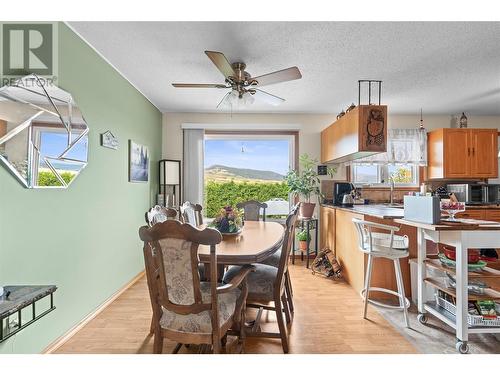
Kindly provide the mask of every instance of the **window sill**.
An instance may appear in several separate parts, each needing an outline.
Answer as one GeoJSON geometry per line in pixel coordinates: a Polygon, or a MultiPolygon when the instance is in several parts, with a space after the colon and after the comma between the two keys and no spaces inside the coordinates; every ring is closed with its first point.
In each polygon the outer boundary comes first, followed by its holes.
{"type": "MultiPolygon", "coordinates": [[[[355,187],[358,188],[362,189],[364,191],[383,191],[390,190],[389,186],[382,185],[378,186],[374,185],[358,185],[354,184],[355,187]]],[[[413,185],[410,185],[406,186],[398,186],[394,187],[395,192],[396,191],[418,191],[420,190],[419,186],[413,185]]]]}

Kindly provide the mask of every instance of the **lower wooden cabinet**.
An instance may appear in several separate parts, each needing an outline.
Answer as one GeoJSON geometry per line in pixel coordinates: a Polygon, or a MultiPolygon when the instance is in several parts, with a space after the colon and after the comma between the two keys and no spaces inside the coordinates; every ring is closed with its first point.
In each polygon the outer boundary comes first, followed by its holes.
{"type": "Polygon", "coordinates": [[[486,210],[482,209],[468,209],[464,212],[462,212],[456,215],[457,218],[471,219],[482,220],[486,220],[486,210]]]}
{"type": "Polygon", "coordinates": [[[466,211],[461,213],[457,214],[457,218],[471,219],[482,220],[495,221],[500,222],[500,209],[467,209],[466,211]]]}
{"type": "Polygon", "coordinates": [[[489,210],[485,210],[486,212],[486,220],[500,222],[500,208],[499,210],[493,209],[489,210]]]}
{"type": "Polygon", "coordinates": [[[335,209],[323,206],[320,206],[320,249],[327,247],[334,251],[335,249],[335,209]]]}

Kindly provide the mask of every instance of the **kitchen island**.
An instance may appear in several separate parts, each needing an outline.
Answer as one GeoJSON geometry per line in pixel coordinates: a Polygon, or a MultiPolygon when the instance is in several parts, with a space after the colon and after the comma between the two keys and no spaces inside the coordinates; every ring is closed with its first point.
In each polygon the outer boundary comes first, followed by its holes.
{"type": "MultiPolygon", "coordinates": [[[[381,204],[365,205],[355,205],[351,207],[345,207],[323,204],[320,208],[321,233],[320,238],[321,248],[328,247],[334,251],[341,266],[344,278],[356,291],[360,292],[364,286],[364,277],[367,264],[367,256],[358,250],[358,240],[356,230],[352,220],[354,218],[400,227],[399,235],[405,235],[409,237],[410,257],[400,261],[406,297],[411,297],[411,284],[409,258],[416,257],[417,249],[417,232],[414,227],[400,224],[395,224],[394,219],[404,218],[404,209],[381,204]]],[[[379,258],[374,261],[372,277],[372,286],[395,290],[397,287],[393,264],[392,260],[379,258]]],[[[381,293],[373,292],[374,297],[383,297],[381,293]]]]}
{"type": "MultiPolygon", "coordinates": [[[[417,258],[417,228],[404,222],[397,221],[404,218],[404,210],[399,207],[392,207],[386,204],[355,205],[351,207],[336,206],[329,204],[322,204],[320,208],[320,248],[328,247],[334,251],[342,267],[345,280],[357,291],[361,291],[364,286],[364,277],[367,261],[367,257],[358,250],[357,234],[351,219],[356,218],[383,224],[394,225],[400,227],[399,235],[407,235],[409,239],[409,258],[400,260],[406,296],[411,297],[411,284],[409,259],[417,258]]],[[[372,277],[372,285],[395,290],[396,284],[392,261],[384,259],[375,259],[372,277]]],[[[457,218],[470,219],[480,219],[500,222],[500,207],[496,205],[466,206],[466,211],[458,214],[457,218]]],[[[425,241],[426,250],[433,253],[437,253],[437,245],[431,241],[425,241]]],[[[500,268],[498,263],[492,265],[493,268],[500,268]]]]}

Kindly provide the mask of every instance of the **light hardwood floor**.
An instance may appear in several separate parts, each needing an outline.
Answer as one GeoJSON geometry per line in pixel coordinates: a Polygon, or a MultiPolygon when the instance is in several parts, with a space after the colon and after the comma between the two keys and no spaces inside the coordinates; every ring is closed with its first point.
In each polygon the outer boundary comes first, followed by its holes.
{"type": "MultiPolygon", "coordinates": [[[[417,353],[416,349],[381,316],[373,307],[369,306],[369,320],[362,319],[362,303],[358,294],[349,286],[343,282],[333,281],[313,274],[299,262],[294,265],[289,265],[294,289],[295,314],[290,330],[290,353],[417,353]]],[[[149,332],[151,310],[145,277],[143,277],[56,351],[56,353],[152,353],[153,339],[149,332]]],[[[246,353],[282,353],[280,339],[247,338],[245,349],[246,353]]],[[[273,313],[269,313],[263,329],[277,331],[276,319],[273,313]]],[[[176,344],[165,339],[164,353],[169,353],[176,344]]],[[[181,352],[189,352],[184,347],[181,352]]]]}

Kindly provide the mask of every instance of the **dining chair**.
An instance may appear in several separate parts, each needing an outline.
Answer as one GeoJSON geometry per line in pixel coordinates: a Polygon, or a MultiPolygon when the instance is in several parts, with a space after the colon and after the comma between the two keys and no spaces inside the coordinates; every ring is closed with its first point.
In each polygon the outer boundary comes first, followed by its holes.
{"type": "MultiPolygon", "coordinates": [[[[290,312],[294,312],[293,297],[293,291],[292,286],[291,279],[288,268],[285,273],[285,288],[287,295],[287,301],[290,312]]],[[[269,265],[277,268],[279,265],[281,257],[281,250],[278,250],[267,258],[260,262],[262,264],[269,265]]],[[[293,212],[293,207],[292,210],[293,212]]]]}
{"type": "Polygon", "coordinates": [[[216,245],[222,241],[222,236],[217,230],[209,228],[200,230],[189,224],[184,224],[176,220],[169,220],[150,227],[144,226],[139,229],[139,235],[144,244],[143,249],[148,287],[153,310],[154,332],[154,353],[162,353],[164,337],[178,343],[173,352],[177,353],[183,344],[211,345],[213,353],[219,353],[228,333],[238,335],[238,344],[242,350],[244,341],[245,303],[248,290],[246,280],[248,274],[253,270],[253,266],[243,266],[231,282],[225,285],[219,285],[217,281],[217,262],[216,245]],[[210,245],[210,282],[201,282],[197,270],[199,245],[210,245]]]}
{"type": "Polygon", "coordinates": [[[243,209],[244,213],[244,221],[260,221],[260,214],[262,209],[262,220],[265,221],[266,219],[266,208],[269,206],[265,203],[262,203],[258,201],[254,200],[250,200],[248,201],[235,204],[238,209],[243,209]]]}
{"type": "Polygon", "coordinates": [[[180,213],[181,221],[192,225],[197,227],[203,224],[202,210],[202,206],[199,204],[194,204],[187,201],[180,207],[180,213]]]}
{"type": "Polygon", "coordinates": [[[149,226],[153,226],[155,224],[159,222],[163,222],[170,219],[176,219],[178,212],[173,208],[169,208],[158,205],[156,205],[149,210],[149,211],[145,213],[145,218],[146,222],[149,226]]]}
{"type": "MultiPolygon", "coordinates": [[[[287,295],[285,288],[286,279],[286,275],[288,268],[288,258],[291,250],[293,235],[298,215],[298,205],[293,208],[286,220],[280,262],[277,268],[263,264],[254,264],[256,271],[249,274],[247,280],[248,288],[247,307],[258,309],[257,317],[251,331],[247,336],[255,336],[273,338],[280,338],[282,344],[283,352],[287,354],[289,350],[288,339],[288,334],[283,315],[284,313],[287,324],[291,322],[291,312],[288,306],[287,295]],[[264,309],[274,311],[277,317],[279,333],[260,331],[260,320],[264,309]]],[[[224,276],[223,282],[230,283],[242,270],[242,266],[231,266],[224,276]]]]}

